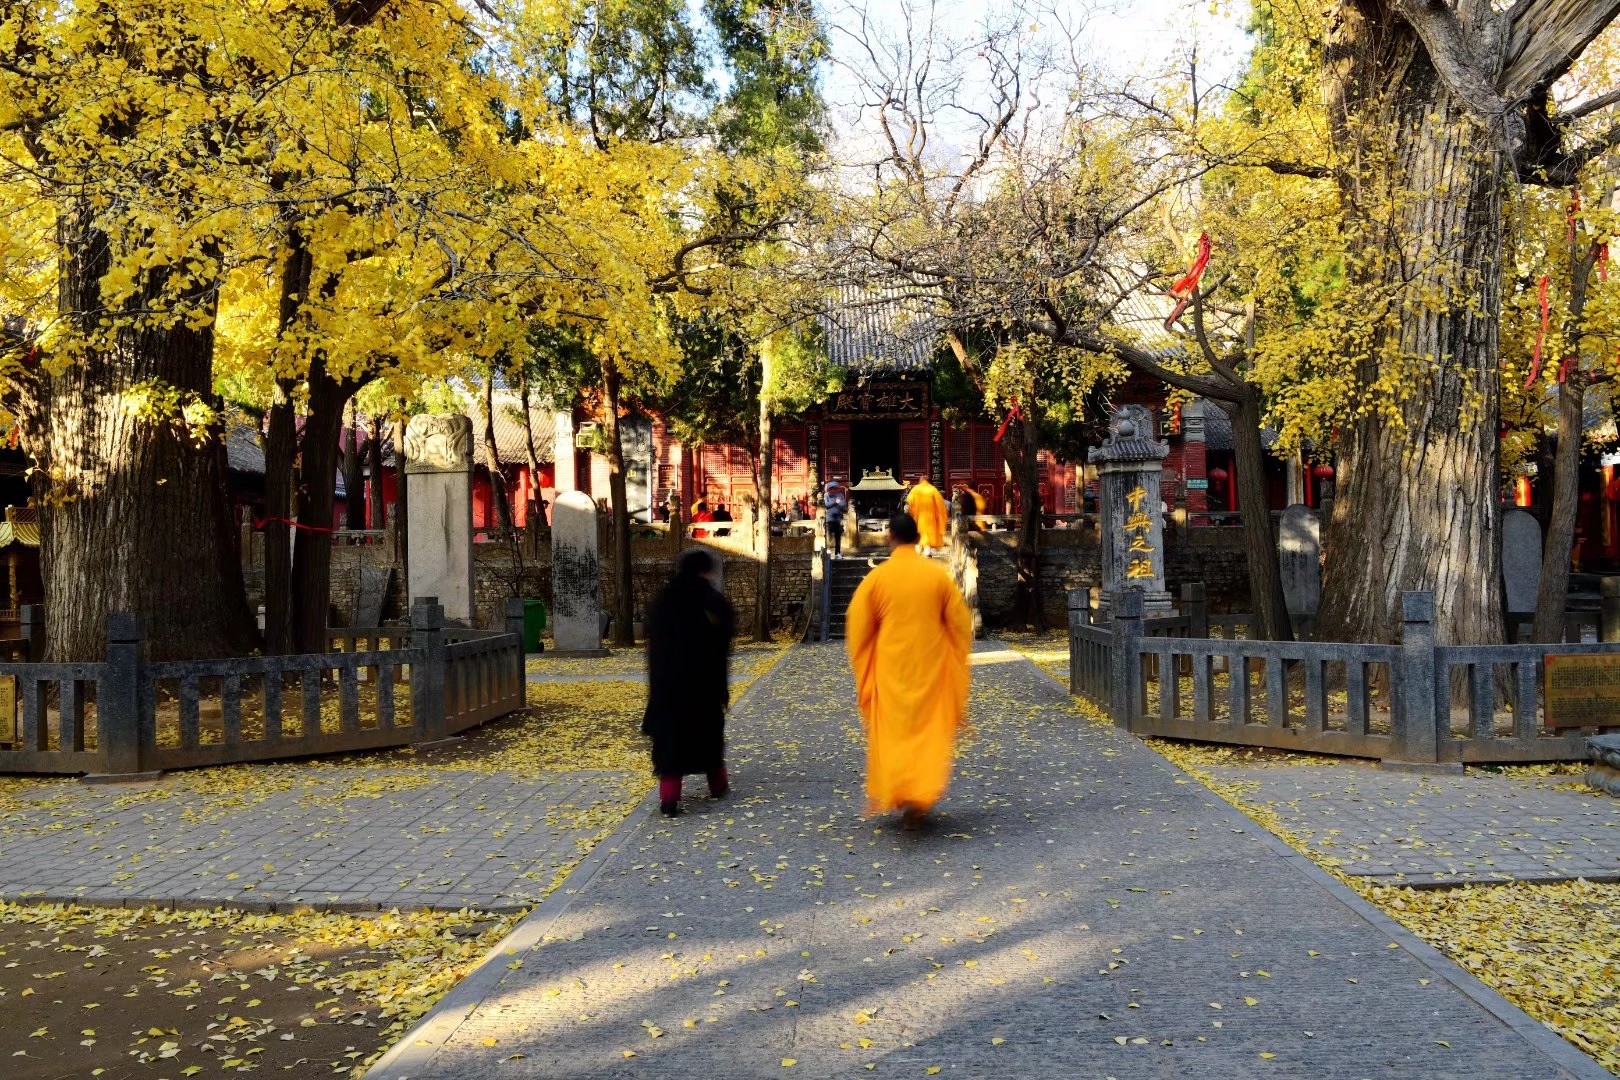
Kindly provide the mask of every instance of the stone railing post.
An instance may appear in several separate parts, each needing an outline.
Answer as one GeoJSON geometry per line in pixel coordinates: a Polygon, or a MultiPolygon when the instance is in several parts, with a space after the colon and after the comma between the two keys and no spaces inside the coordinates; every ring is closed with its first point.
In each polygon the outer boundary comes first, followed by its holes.
{"type": "Polygon", "coordinates": [[[1076,632],[1078,628],[1089,624],[1090,615],[1089,600],[1089,589],[1072,589],[1067,592],[1069,667],[1069,688],[1071,695],[1079,694],[1079,653],[1076,632]]]}
{"type": "Polygon", "coordinates": [[[446,702],[447,659],[444,609],[434,596],[417,597],[411,609],[412,646],[423,650],[424,656],[414,667],[412,673],[412,708],[419,741],[431,744],[448,738],[446,702]]]}
{"type": "Polygon", "coordinates": [[[1141,662],[1139,649],[1143,633],[1144,594],[1139,587],[1129,587],[1118,593],[1112,615],[1112,636],[1110,666],[1110,714],[1114,726],[1128,731],[1139,712],[1141,693],[1141,662]]]}
{"type": "Polygon", "coordinates": [[[507,634],[516,636],[515,686],[519,692],[523,688],[526,677],[526,650],[524,646],[525,624],[525,601],[519,598],[508,598],[506,601],[504,627],[507,634]]]}
{"type": "Polygon", "coordinates": [[[1189,622],[1189,637],[1195,639],[1207,639],[1209,635],[1208,630],[1208,609],[1205,583],[1199,582],[1183,584],[1181,592],[1181,602],[1183,611],[1189,622]]]}
{"type": "Polygon", "coordinates": [[[1401,723],[1395,733],[1395,758],[1381,763],[1387,768],[1432,769],[1438,759],[1436,700],[1436,670],[1433,593],[1421,591],[1403,592],[1402,658],[1400,671],[1402,714],[1401,723]]]}
{"type": "Polygon", "coordinates": [[[138,617],[127,612],[108,615],[106,670],[97,692],[96,708],[99,746],[103,757],[105,773],[86,776],[86,782],[102,782],[138,779],[144,777],[140,693],[143,658],[143,633],[138,617]]]}

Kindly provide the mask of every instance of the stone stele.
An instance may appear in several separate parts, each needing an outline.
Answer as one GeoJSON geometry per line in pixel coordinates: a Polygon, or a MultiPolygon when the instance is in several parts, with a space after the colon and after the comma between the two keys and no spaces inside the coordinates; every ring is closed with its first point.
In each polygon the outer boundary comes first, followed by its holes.
{"type": "Polygon", "coordinates": [[[1314,619],[1318,613],[1321,593],[1320,524],[1316,512],[1302,504],[1292,504],[1283,511],[1278,534],[1280,576],[1288,612],[1297,622],[1314,619]]]}
{"type": "Polygon", "coordinates": [[[1162,462],[1168,454],[1168,445],[1153,438],[1153,418],[1147,409],[1139,405],[1125,405],[1111,414],[1110,433],[1102,446],[1090,450],[1089,460],[1098,467],[1101,517],[1102,606],[1111,608],[1113,602],[1126,588],[1137,587],[1143,590],[1144,610],[1149,615],[1168,613],[1174,609],[1165,583],[1163,522],[1160,488],[1162,462]]]}
{"type": "Polygon", "coordinates": [[[1511,613],[1531,613],[1535,611],[1542,565],[1542,539],[1540,523],[1527,511],[1515,509],[1503,514],[1502,528],[1501,570],[1507,610],[1511,613]]]}
{"type": "Polygon", "coordinates": [[[552,511],[552,625],[556,656],[606,656],[608,651],[601,647],[601,577],[598,547],[598,508],[589,495],[576,489],[557,494],[552,511]]]}
{"type": "Polygon", "coordinates": [[[418,597],[437,596],[448,622],[471,626],[474,618],[474,569],[472,544],[471,419],[458,415],[419,415],[410,419],[405,438],[405,481],[407,485],[408,595],[413,605],[418,597]]]}

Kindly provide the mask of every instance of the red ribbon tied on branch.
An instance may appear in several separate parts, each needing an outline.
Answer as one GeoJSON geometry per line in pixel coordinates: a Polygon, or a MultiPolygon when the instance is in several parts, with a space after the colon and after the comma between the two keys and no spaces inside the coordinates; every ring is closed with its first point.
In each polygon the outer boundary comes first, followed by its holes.
{"type": "Polygon", "coordinates": [[[308,532],[330,534],[336,532],[335,528],[310,525],[285,517],[270,516],[263,518],[254,518],[254,527],[262,531],[267,524],[274,523],[284,524],[295,530],[302,530],[308,532]]]}
{"type": "Polygon", "coordinates": [[[993,442],[1000,443],[1003,439],[1011,422],[1015,419],[1022,421],[1023,415],[1017,402],[1013,400],[1010,404],[1010,409],[993,438],[993,442]]]}
{"type": "Polygon", "coordinates": [[[1203,232],[1200,236],[1195,257],[1188,272],[1171,286],[1170,293],[1178,302],[1164,324],[1165,329],[1169,330],[1191,302],[1210,260],[1212,249],[1212,243],[1207,232],[1203,232]]]}
{"type": "Polygon", "coordinates": [[[1549,325],[1549,303],[1548,299],[1549,277],[1545,274],[1540,277],[1538,288],[1538,301],[1540,313],[1539,327],[1532,353],[1530,372],[1524,384],[1524,390],[1530,390],[1538,378],[1540,372],[1544,342],[1549,325]]]}

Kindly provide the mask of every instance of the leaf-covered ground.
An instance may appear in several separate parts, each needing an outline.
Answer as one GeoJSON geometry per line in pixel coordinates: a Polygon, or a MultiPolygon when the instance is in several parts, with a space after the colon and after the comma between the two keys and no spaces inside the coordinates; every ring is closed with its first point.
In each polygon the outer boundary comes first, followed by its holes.
{"type": "MultiPolygon", "coordinates": [[[[228,909],[173,911],[0,903],[0,1000],[8,1015],[0,1034],[7,1080],[67,1077],[181,1077],[260,1069],[307,1075],[345,1075],[362,1070],[473,966],[519,917],[430,911],[371,915],[324,913],[255,914],[228,909]]],[[[378,795],[427,787],[449,772],[482,771],[530,776],[577,770],[610,770],[625,777],[616,796],[591,805],[547,807],[547,823],[584,831],[577,858],[617,828],[651,783],[647,750],[639,726],[646,695],[645,683],[619,680],[529,685],[529,711],[479,728],[457,744],[425,752],[395,750],[292,762],[192,770],[120,794],[118,810],[157,800],[182,799],[187,821],[207,821],[252,807],[269,796],[345,775],[354,794],[378,795]]],[[[94,833],[99,822],[75,810],[76,780],[0,777],[0,821],[6,810],[51,808],[63,829],[94,833]]],[[[741,646],[732,670],[749,677],[734,686],[734,696],[778,659],[786,645],[741,646]]],[[[640,653],[610,658],[627,672],[640,670],[640,653]]],[[[544,887],[547,892],[565,877],[571,861],[544,887]]]]}
{"type": "MultiPolygon", "coordinates": [[[[646,670],[645,650],[639,646],[634,648],[611,648],[609,656],[596,658],[563,658],[547,653],[531,656],[526,664],[530,675],[618,677],[644,675],[646,670]]],[[[756,677],[769,669],[792,642],[783,636],[769,643],[741,641],[734,644],[730,669],[733,677],[742,676],[756,677]]]]}
{"type": "Polygon", "coordinates": [[[486,954],[518,918],[468,912],[264,915],[230,910],[173,911],[0,904],[0,1005],[7,1015],[0,1043],[7,1080],[56,1080],[63,1077],[172,1078],[263,1070],[302,1076],[355,1076],[486,954]]]}
{"type": "MultiPolygon", "coordinates": [[[[1548,1024],[1612,1072],[1620,1076],[1620,885],[1584,882],[1520,883],[1427,890],[1375,885],[1338,871],[1331,857],[1292,834],[1272,810],[1249,797],[1250,786],[1221,779],[1208,770],[1226,765],[1294,767],[1332,762],[1324,756],[1149,739],[1149,745],[1253,819],[1314,860],[1533,1017],[1548,1024]]],[[[1067,680],[1066,636],[1061,634],[1002,634],[1002,639],[1061,681],[1067,680]]],[[[1584,769],[1574,762],[1519,766],[1493,766],[1481,771],[1528,778],[1574,776],[1584,769]]]]}

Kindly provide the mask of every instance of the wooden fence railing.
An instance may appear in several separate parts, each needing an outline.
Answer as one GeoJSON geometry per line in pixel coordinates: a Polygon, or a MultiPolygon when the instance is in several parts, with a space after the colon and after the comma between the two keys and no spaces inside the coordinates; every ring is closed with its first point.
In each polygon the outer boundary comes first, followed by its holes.
{"type": "Polygon", "coordinates": [[[1403,634],[1400,645],[1252,641],[1236,636],[1240,621],[1205,616],[1202,586],[1185,587],[1179,616],[1143,618],[1141,591],[1126,590],[1110,623],[1094,625],[1084,592],[1070,594],[1070,691],[1108,713],[1116,725],[1142,735],[1378,758],[1389,765],[1437,768],[1475,762],[1580,760],[1589,735],[1620,730],[1620,713],[1602,727],[1552,729],[1547,724],[1542,676],[1546,654],[1620,654],[1620,643],[1436,646],[1432,595],[1422,592],[1405,593],[1403,634]],[[1211,622],[1226,634],[1207,637],[1211,622]]]}
{"type": "Polygon", "coordinates": [[[167,770],[435,742],[523,708],[525,684],[521,601],[509,601],[504,631],[475,631],[446,627],[442,607],[432,598],[421,598],[413,609],[411,626],[333,629],[327,653],[151,663],[145,660],[139,621],[124,613],[109,617],[106,660],[81,664],[0,663],[0,680],[14,679],[15,731],[10,733],[0,693],[0,773],[88,774],[97,779],[130,779],[167,770]]]}

